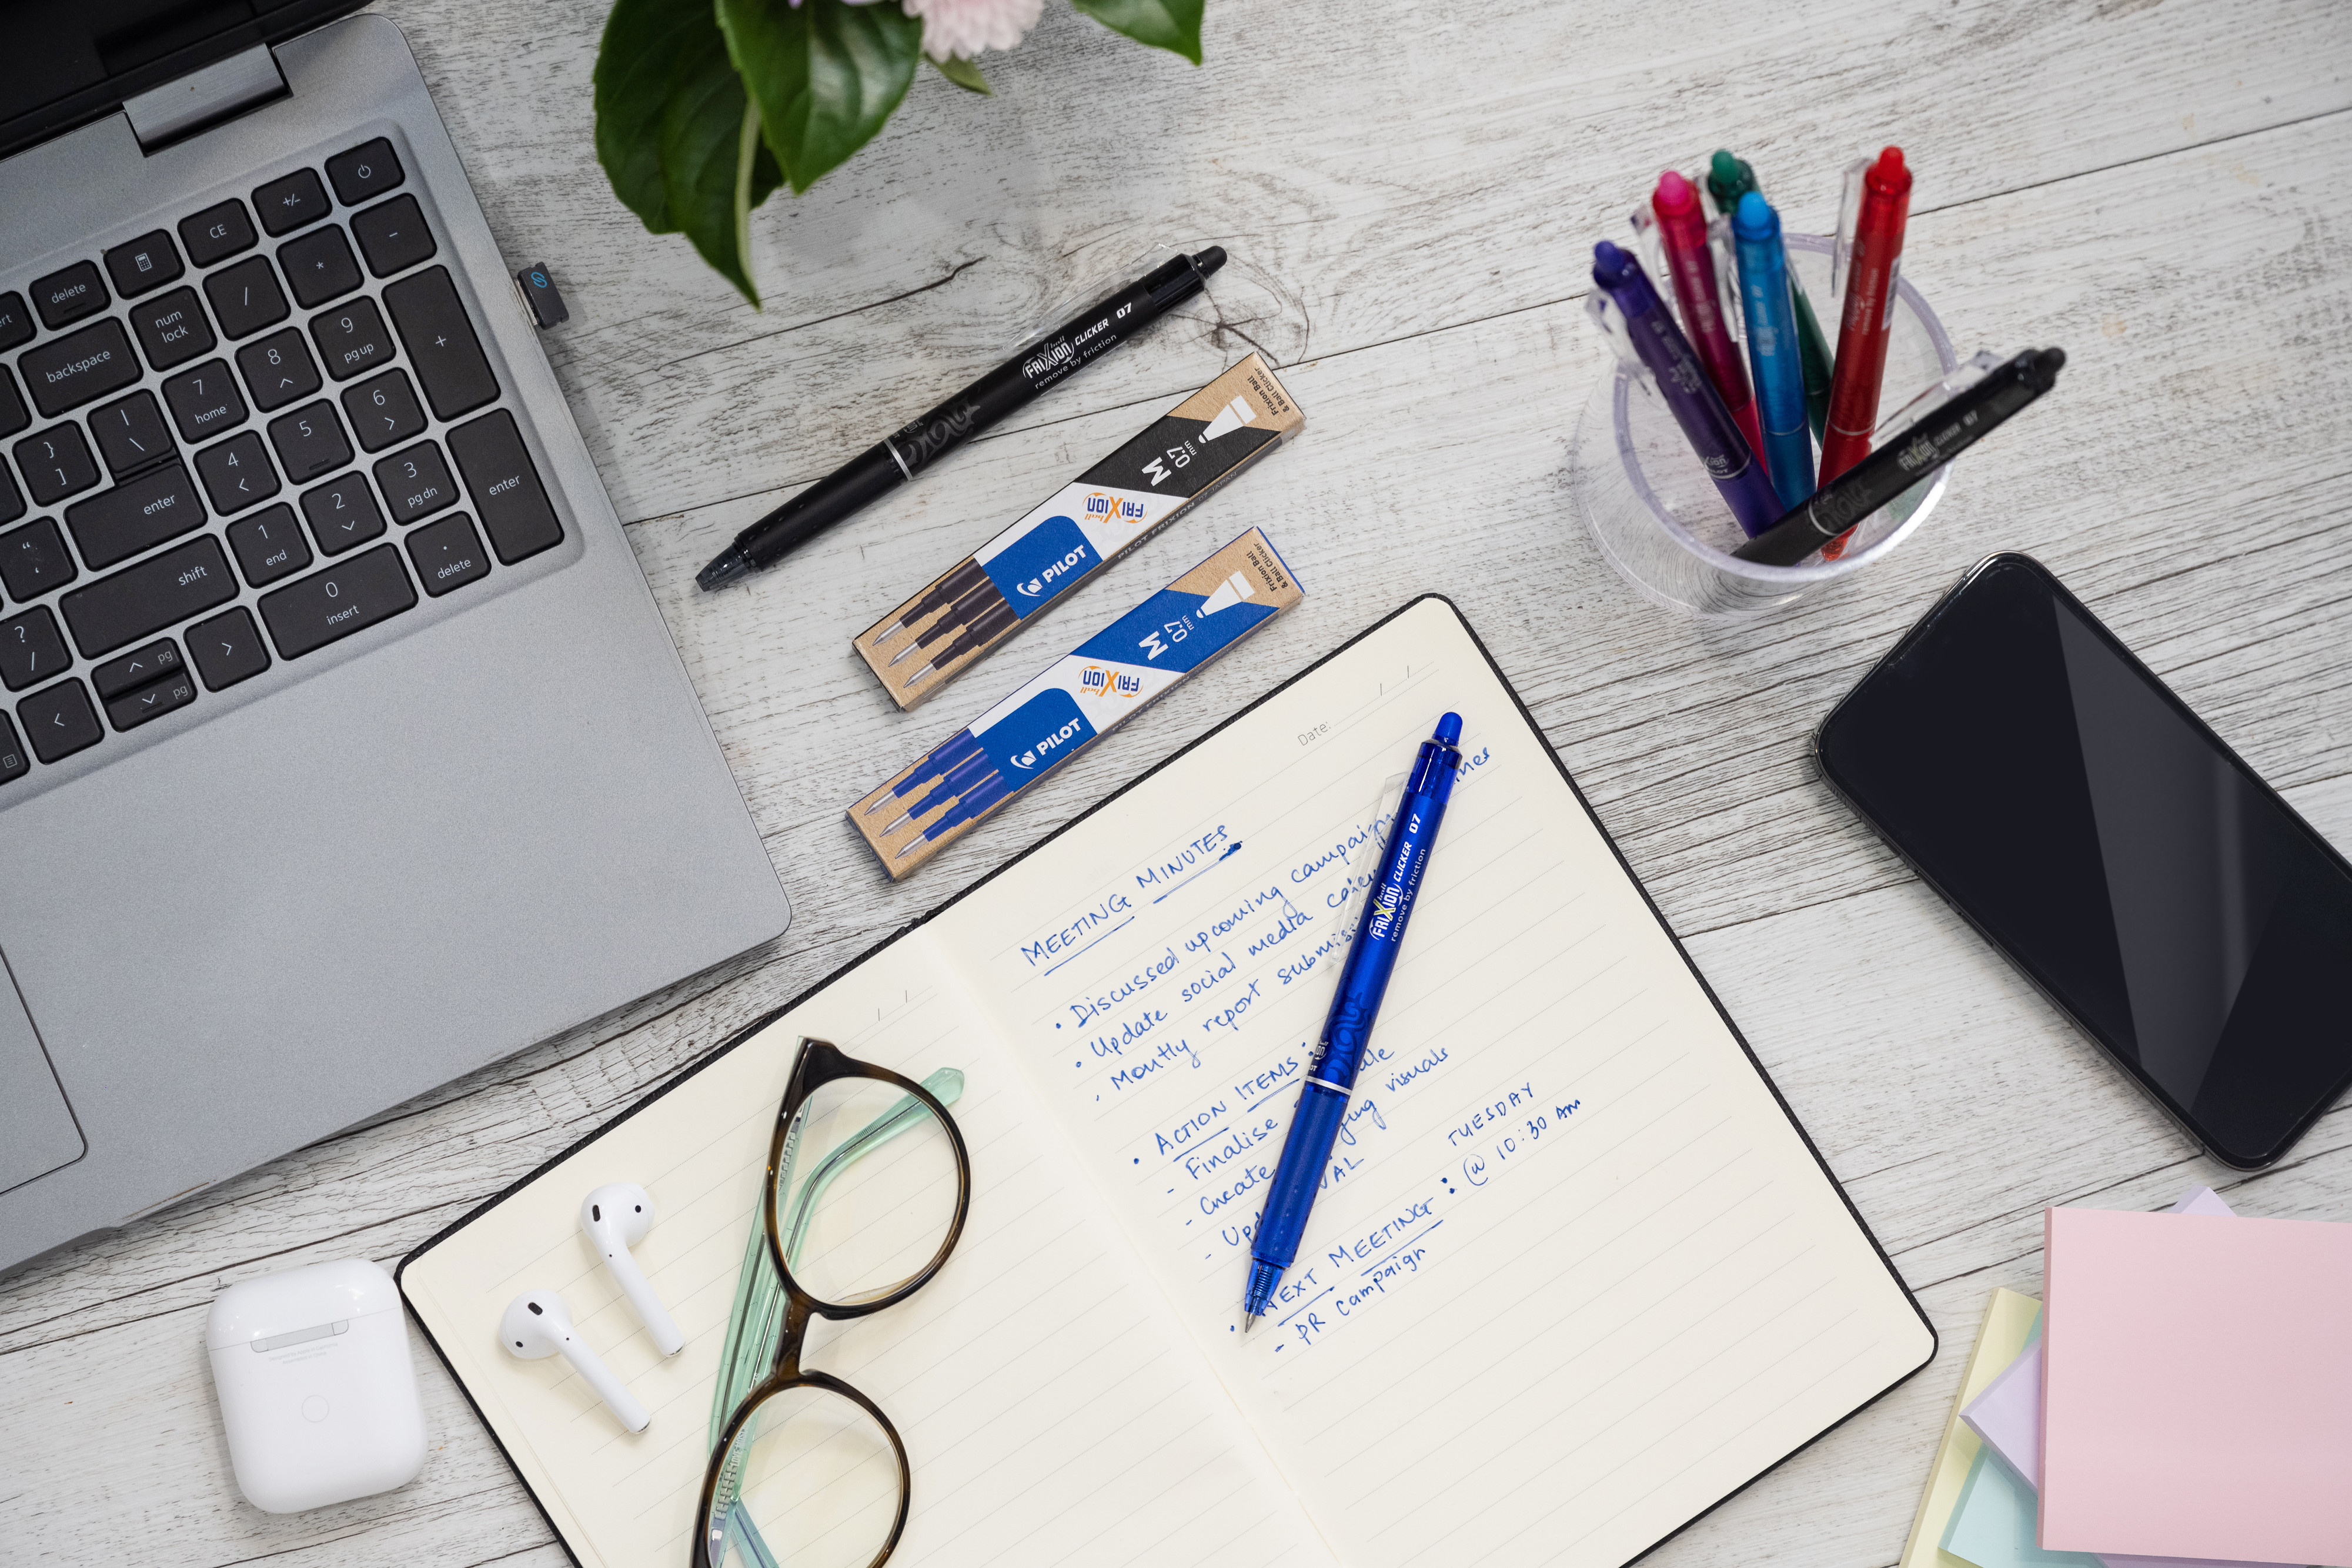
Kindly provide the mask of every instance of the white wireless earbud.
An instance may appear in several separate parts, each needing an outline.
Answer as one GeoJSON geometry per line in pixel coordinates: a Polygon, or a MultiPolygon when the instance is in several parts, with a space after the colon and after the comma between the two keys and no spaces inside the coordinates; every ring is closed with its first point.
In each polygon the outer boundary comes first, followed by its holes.
{"type": "Polygon", "coordinates": [[[505,1312],[499,1329],[501,1342],[509,1354],[520,1359],[538,1359],[562,1354],[625,1427],[633,1433],[645,1430],[651,1417],[643,1405],[578,1337],[561,1295],[546,1291],[531,1291],[517,1298],[505,1312]]]}
{"type": "Polygon", "coordinates": [[[598,1250],[661,1355],[675,1355],[682,1347],[685,1338],[635,1261],[629,1249],[644,1240],[656,1218],[651,1198],[640,1185],[617,1182],[596,1188],[584,1199],[580,1212],[583,1230],[598,1250]]]}

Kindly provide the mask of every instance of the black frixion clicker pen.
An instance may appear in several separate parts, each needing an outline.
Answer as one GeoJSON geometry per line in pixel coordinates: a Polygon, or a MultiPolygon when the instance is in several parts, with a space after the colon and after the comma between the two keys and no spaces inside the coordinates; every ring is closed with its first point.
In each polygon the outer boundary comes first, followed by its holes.
{"type": "Polygon", "coordinates": [[[1809,498],[1730,553],[1738,559],[1781,567],[1796,566],[1890,502],[1937,468],[1948,463],[2053,387],[2066,358],[2062,349],[2026,350],[1999,366],[1821,487],[1809,498]]]}
{"type": "Polygon", "coordinates": [[[1213,246],[1192,256],[1177,256],[1136,282],[1112,294],[755,522],[697,575],[700,588],[710,591],[776,560],[802,542],[908,481],[934,461],[1144,329],[1204,287],[1205,278],[1225,262],[1224,250],[1213,246]]]}

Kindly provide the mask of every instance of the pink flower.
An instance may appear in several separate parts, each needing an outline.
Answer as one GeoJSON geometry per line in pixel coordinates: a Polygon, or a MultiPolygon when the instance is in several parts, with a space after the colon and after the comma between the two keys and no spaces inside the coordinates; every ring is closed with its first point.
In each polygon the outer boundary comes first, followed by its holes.
{"type": "Polygon", "coordinates": [[[1017,45],[1040,18],[1044,0],[901,0],[905,13],[924,20],[923,50],[936,60],[953,56],[971,58],[988,49],[1009,49],[1017,45]]]}

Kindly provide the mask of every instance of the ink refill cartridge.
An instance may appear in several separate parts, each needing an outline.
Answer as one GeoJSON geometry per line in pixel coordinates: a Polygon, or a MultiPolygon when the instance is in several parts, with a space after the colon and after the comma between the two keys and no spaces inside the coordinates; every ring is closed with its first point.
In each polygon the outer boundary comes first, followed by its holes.
{"type": "Polygon", "coordinates": [[[853,640],[853,644],[901,709],[913,708],[1097,570],[1151,535],[1303,427],[1303,415],[1261,358],[1252,352],[853,640]]]}
{"type": "Polygon", "coordinates": [[[1150,597],[848,809],[848,818],[894,880],[903,879],[1000,806],[1301,599],[1304,592],[1264,533],[1252,528],[1150,597]]]}

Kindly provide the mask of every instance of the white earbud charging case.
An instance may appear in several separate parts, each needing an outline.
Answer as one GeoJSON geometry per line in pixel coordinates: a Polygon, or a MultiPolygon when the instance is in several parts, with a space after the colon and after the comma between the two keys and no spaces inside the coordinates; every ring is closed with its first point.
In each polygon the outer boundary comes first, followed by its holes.
{"type": "Polygon", "coordinates": [[[389,1274],[373,1261],[356,1260],[314,1265],[235,1284],[215,1296],[206,1322],[206,1342],[236,1481],[247,1499],[265,1512],[290,1514],[404,1486],[420,1472],[426,1450],[423,1411],[397,1287],[389,1274]]]}

